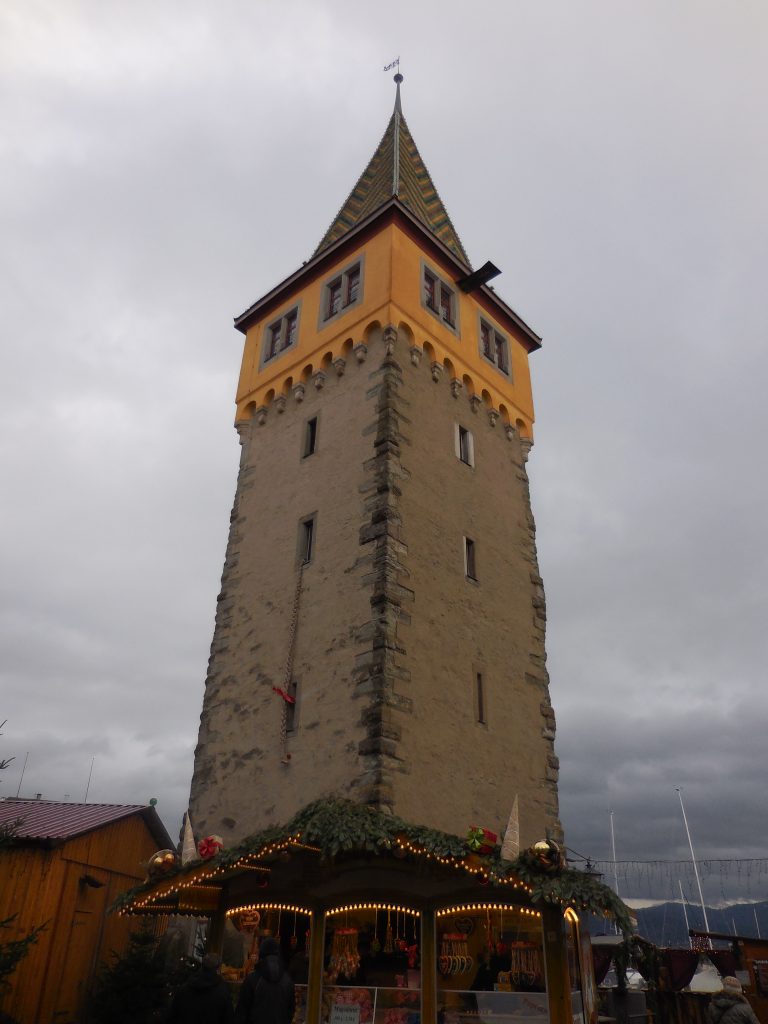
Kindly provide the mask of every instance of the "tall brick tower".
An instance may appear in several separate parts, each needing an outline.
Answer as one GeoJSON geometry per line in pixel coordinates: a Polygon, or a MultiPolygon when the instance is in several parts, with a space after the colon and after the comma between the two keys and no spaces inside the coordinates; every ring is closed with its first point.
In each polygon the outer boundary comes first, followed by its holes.
{"type": "Polygon", "coordinates": [[[294,814],[300,807],[323,796],[343,796],[445,831],[463,833],[471,823],[503,830],[516,794],[519,798],[521,844],[558,833],[557,762],[545,659],[545,601],[538,569],[526,465],[532,441],[533,409],[528,360],[541,340],[487,283],[498,271],[489,263],[474,271],[409,131],[401,109],[399,74],[395,107],[379,146],[310,260],[235,319],[246,338],[235,413],[242,452],[195,759],[190,808],[196,830],[220,833],[228,843],[294,814]]]}

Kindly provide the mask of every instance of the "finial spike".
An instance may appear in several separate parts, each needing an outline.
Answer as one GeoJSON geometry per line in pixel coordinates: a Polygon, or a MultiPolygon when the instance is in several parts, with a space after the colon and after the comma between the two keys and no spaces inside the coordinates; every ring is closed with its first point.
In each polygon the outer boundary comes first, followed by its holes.
{"type": "Polygon", "coordinates": [[[400,85],[403,80],[403,75],[398,72],[392,77],[396,84],[396,94],[395,109],[398,113],[402,113],[400,93],[400,85]]]}

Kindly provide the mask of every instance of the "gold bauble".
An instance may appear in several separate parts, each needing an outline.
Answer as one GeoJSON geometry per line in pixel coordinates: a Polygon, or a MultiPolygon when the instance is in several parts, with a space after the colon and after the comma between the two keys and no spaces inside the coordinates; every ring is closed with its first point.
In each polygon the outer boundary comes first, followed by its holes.
{"type": "Polygon", "coordinates": [[[172,870],[177,865],[177,856],[174,850],[167,849],[156,852],[149,860],[148,867],[150,872],[165,874],[172,870]]]}

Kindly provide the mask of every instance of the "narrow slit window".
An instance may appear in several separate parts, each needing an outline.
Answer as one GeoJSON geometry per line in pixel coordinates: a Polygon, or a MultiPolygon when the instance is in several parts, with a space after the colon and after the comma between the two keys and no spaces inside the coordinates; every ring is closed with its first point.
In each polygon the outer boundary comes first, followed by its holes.
{"type": "Polygon", "coordinates": [[[301,562],[306,565],[311,561],[313,553],[314,535],[314,519],[312,518],[304,521],[301,525],[301,562]]]}
{"type": "Polygon", "coordinates": [[[317,417],[313,417],[306,422],[305,427],[305,431],[303,457],[309,456],[315,453],[317,444],[317,434],[318,422],[317,417]]]}
{"type": "Polygon", "coordinates": [[[477,580],[476,569],[476,561],[475,542],[468,538],[464,538],[465,548],[465,572],[468,579],[477,580]]]}
{"type": "Polygon", "coordinates": [[[297,719],[298,682],[294,680],[289,685],[287,691],[288,699],[286,702],[286,733],[293,733],[296,731],[297,719]]]}
{"type": "Polygon", "coordinates": [[[484,685],[483,674],[478,672],[475,679],[476,691],[476,710],[477,722],[480,724],[487,724],[486,713],[486,707],[484,685]]]}
{"type": "Polygon", "coordinates": [[[458,450],[457,453],[460,461],[470,466],[473,466],[473,441],[471,432],[466,428],[457,424],[457,446],[458,450]]]}

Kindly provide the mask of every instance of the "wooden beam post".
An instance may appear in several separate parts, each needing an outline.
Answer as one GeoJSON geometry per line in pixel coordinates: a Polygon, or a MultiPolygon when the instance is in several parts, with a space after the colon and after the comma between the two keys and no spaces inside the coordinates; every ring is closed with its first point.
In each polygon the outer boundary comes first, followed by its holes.
{"type": "Polygon", "coordinates": [[[324,957],[324,946],[325,938],[324,934],[325,916],[323,911],[313,910],[311,916],[306,1017],[306,1024],[319,1024],[320,1020],[321,998],[323,979],[324,957]]]}
{"type": "Polygon", "coordinates": [[[550,1024],[572,1024],[571,995],[565,925],[562,911],[558,906],[542,905],[542,921],[544,940],[544,950],[547,978],[547,987],[550,1024]]]}

